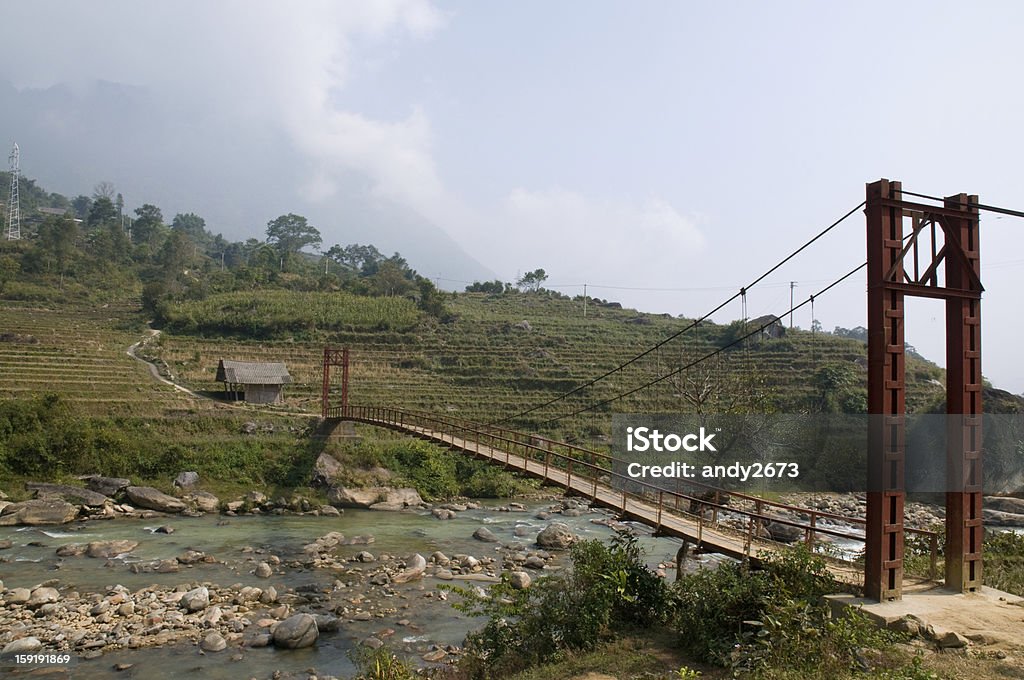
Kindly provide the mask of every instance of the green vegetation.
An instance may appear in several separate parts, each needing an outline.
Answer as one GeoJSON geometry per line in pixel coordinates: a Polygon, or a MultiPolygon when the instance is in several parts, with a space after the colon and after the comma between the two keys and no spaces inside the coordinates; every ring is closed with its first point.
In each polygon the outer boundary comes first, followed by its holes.
{"type": "Polygon", "coordinates": [[[426,500],[437,500],[461,496],[477,498],[506,498],[536,489],[535,484],[485,462],[461,455],[456,455],[436,445],[402,436],[390,436],[382,432],[378,438],[363,440],[353,445],[329,446],[326,450],[342,463],[343,471],[337,480],[341,485],[360,486],[384,481],[371,478],[375,470],[388,470],[392,476],[386,481],[394,485],[415,487],[426,500]]]}
{"type": "Polygon", "coordinates": [[[254,338],[273,338],[291,334],[308,336],[319,331],[338,331],[356,329],[385,330],[408,330],[416,325],[420,315],[412,302],[401,297],[372,298],[338,291],[328,293],[294,292],[277,290],[217,294],[200,301],[188,301],[162,308],[159,315],[167,331],[175,333],[254,338]]]}
{"type": "Polygon", "coordinates": [[[468,637],[462,667],[471,678],[503,677],[523,669],[557,660],[567,653],[591,649],[622,625],[647,627],[664,621],[668,613],[668,588],[663,580],[647,569],[632,535],[622,534],[609,547],[595,541],[581,541],[572,547],[573,568],[567,573],[541,580],[527,589],[515,590],[507,580],[492,587],[486,598],[471,589],[451,588],[464,599],[455,607],[474,616],[485,615],[490,618],[484,628],[468,637]]]}
{"type": "Polygon", "coordinates": [[[485,597],[469,589],[450,588],[464,598],[454,606],[469,613],[489,616],[486,625],[467,639],[466,655],[460,660],[455,678],[527,678],[566,677],[591,670],[623,669],[631,678],[643,669],[652,678],[736,677],[781,680],[871,677],[914,680],[952,677],[932,669],[894,634],[878,629],[856,610],[834,619],[822,598],[836,588],[821,558],[797,547],[768,561],[760,571],[735,562],[692,573],[670,587],[646,568],[633,538],[624,534],[608,545],[584,540],[573,549],[573,569],[541,579],[526,590],[515,590],[506,582],[493,586],[485,597]],[[677,632],[674,642],[663,637],[666,624],[677,632]],[[632,659],[639,667],[622,666],[624,659],[632,659]]]}

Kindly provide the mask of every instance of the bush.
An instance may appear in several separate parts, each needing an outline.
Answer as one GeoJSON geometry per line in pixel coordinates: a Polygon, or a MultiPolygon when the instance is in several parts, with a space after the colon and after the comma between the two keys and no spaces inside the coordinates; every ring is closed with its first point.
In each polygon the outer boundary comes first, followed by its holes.
{"type": "Polygon", "coordinates": [[[670,608],[667,589],[662,580],[646,568],[634,535],[622,534],[607,547],[597,541],[581,541],[572,548],[573,568],[557,575],[542,578],[526,590],[514,590],[506,580],[492,587],[485,597],[466,589],[450,588],[465,598],[455,607],[472,615],[485,615],[490,618],[484,628],[467,636],[466,653],[460,668],[473,678],[499,677],[532,666],[556,660],[567,652],[591,649],[620,626],[630,624],[649,625],[663,619],[670,608]]]}

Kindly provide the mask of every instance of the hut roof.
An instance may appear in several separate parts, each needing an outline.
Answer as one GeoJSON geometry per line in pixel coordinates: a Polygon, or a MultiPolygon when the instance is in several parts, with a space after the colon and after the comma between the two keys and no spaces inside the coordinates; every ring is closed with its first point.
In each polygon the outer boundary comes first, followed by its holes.
{"type": "Polygon", "coordinates": [[[263,385],[279,385],[292,383],[292,379],[283,363],[267,363],[245,362],[221,359],[219,363],[216,376],[217,381],[236,384],[263,385]]]}

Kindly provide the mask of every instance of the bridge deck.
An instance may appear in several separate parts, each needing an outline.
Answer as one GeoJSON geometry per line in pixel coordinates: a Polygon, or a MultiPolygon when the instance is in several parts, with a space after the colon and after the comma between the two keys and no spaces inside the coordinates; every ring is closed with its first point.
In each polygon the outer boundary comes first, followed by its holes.
{"type": "MultiPolygon", "coordinates": [[[[559,486],[589,499],[596,504],[616,511],[624,518],[639,522],[655,529],[656,534],[680,538],[705,551],[718,553],[739,559],[748,559],[755,564],[783,548],[784,544],[762,539],[747,533],[704,520],[702,515],[688,516],[673,511],[663,503],[641,499],[614,489],[592,477],[581,475],[512,453],[508,450],[479,442],[479,437],[473,439],[415,424],[389,418],[366,415],[346,417],[342,419],[375,425],[403,432],[468,453],[475,456],[559,486]]],[[[861,570],[852,564],[838,560],[828,559],[828,565],[834,577],[843,582],[860,586],[864,578],[861,570]]]]}

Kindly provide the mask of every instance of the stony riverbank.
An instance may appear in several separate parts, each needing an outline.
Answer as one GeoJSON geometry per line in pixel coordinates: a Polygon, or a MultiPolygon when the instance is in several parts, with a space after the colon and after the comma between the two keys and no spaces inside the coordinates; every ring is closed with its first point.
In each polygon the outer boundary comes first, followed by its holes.
{"type": "MultiPolygon", "coordinates": [[[[32,564],[32,572],[56,576],[16,587],[0,585],[0,649],[67,651],[85,662],[107,654],[121,659],[130,651],[144,659],[149,648],[191,645],[197,654],[222,656],[231,664],[266,646],[287,649],[317,643],[322,636],[356,638],[354,644],[376,647],[386,644],[429,663],[442,663],[458,655],[458,645],[431,636],[432,621],[450,616],[445,582],[476,588],[506,577],[515,587],[528,587],[540,574],[560,567],[575,536],[591,527],[608,536],[613,520],[572,498],[540,504],[511,502],[487,508],[472,502],[412,508],[394,514],[353,510],[362,517],[407,517],[423,526],[450,527],[463,535],[460,552],[402,552],[391,547],[379,550],[374,534],[326,531],[307,543],[293,545],[285,536],[276,550],[256,543],[217,553],[186,549],[172,557],[148,560],[135,558],[150,542],[169,541],[188,533],[191,522],[203,522],[212,531],[232,532],[232,522],[258,522],[258,515],[191,520],[156,514],[140,539],[78,540],[72,532],[60,533],[59,544],[35,547],[35,554],[49,555],[32,564]],[[111,586],[89,589],[75,584],[80,578],[61,578],[62,574],[87,565],[102,567],[111,586]],[[116,584],[128,578],[136,579],[135,586],[116,584]],[[138,580],[151,579],[157,583],[140,586],[138,580]]],[[[135,520],[107,522],[76,522],[74,526],[139,526],[135,520]]],[[[18,546],[0,552],[0,560],[15,564],[18,546]]],[[[327,527],[339,520],[322,516],[314,521],[327,527]]],[[[38,529],[23,529],[18,537],[38,533],[38,529]]],[[[293,522],[312,518],[315,507],[293,522]]]]}

